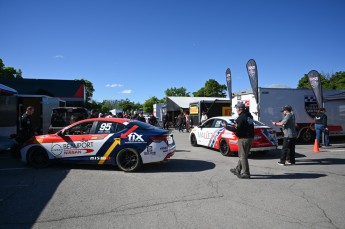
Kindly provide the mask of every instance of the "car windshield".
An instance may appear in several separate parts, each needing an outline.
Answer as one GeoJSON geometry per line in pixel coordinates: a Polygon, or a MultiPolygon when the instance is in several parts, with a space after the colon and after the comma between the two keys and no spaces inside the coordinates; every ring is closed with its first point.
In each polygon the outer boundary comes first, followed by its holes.
{"type": "MultiPolygon", "coordinates": [[[[263,123],[259,121],[255,120],[253,120],[254,122],[254,126],[268,126],[263,123]]],[[[234,118],[229,118],[228,120],[227,118],[228,125],[230,125],[234,124],[236,119],[234,118]]]]}

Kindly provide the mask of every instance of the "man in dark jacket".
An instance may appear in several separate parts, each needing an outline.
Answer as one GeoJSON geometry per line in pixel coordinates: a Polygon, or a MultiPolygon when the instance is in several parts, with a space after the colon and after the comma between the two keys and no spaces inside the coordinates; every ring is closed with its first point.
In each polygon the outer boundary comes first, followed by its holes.
{"type": "Polygon", "coordinates": [[[28,106],[25,113],[21,116],[20,123],[20,128],[18,142],[22,144],[36,134],[33,126],[31,118],[34,112],[34,107],[30,106],[28,106]]]}
{"type": "Polygon", "coordinates": [[[325,113],[325,108],[320,108],[318,112],[315,117],[315,121],[316,139],[317,139],[320,146],[321,146],[322,141],[321,140],[322,133],[324,133],[324,142],[323,142],[325,146],[330,146],[329,141],[329,134],[327,126],[327,116],[325,113]]]}
{"type": "Polygon", "coordinates": [[[234,174],[239,178],[246,179],[250,179],[250,172],[248,160],[248,154],[249,154],[254,137],[254,124],[252,115],[247,111],[245,111],[245,105],[242,103],[238,103],[235,107],[238,114],[239,115],[235,122],[235,126],[226,126],[226,124],[222,124],[225,128],[235,133],[238,138],[238,155],[239,159],[237,167],[229,170],[234,174]]]}

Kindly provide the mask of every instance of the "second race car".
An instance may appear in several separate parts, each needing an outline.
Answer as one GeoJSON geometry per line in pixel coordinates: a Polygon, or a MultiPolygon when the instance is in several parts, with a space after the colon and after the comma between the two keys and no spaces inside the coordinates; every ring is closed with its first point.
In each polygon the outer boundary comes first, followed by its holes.
{"type": "MultiPolygon", "coordinates": [[[[193,128],[189,136],[190,142],[192,146],[204,146],[218,150],[219,150],[222,155],[226,156],[238,153],[238,138],[235,133],[228,130],[223,127],[222,124],[224,122],[228,125],[235,123],[236,117],[230,116],[217,116],[219,117],[214,117],[207,120],[199,126],[193,128]]],[[[258,121],[254,121],[254,135],[255,133],[253,144],[252,142],[251,152],[256,151],[266,151],[276,149],[278,144],[276,136],[276,133],[273,129],[258,121]]]]}

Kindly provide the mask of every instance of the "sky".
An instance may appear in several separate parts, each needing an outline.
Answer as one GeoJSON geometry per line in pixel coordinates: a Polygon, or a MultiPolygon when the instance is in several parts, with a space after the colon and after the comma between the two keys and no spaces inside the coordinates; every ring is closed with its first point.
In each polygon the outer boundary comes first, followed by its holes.
{"type": "Polygon", "coordinates": [[[191,94],[204,86],[207,80],[213,79],[222,84],[226,85],[225,72],[228,67],[232,71],[232,92],[250,89],[249,78],[245,67],[248,59],[255,59],[258,69],[258,87],[287,87],[296,88],[299,80],[311,70],[315,69],[321,73],[331,75],[339,71],[345,71],[345,0],[339,0],[188,0],[49,0],[0,0],[0,56],[5,66],[21,69],[23,78],[48,79],[86,79],[93,83],[94,90],[93,99],[97,101],[129,99],[130,101],[142,103],[154,96],[160,99],[164,98],[166,89],[184,87],[191,94]]]}

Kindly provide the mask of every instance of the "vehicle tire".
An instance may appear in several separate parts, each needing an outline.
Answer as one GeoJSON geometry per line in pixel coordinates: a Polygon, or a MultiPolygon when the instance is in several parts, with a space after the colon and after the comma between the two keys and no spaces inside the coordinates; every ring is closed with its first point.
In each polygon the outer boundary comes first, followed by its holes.
{"type": "Polygon", "coordinates": [[[34,148],[30,149],[27,158],[27,160],[30,165],[35,168],[44,168],[48,166],[50,164],[48,155],[45,149],[44,149],[40,147],[32,147],[34,148]]]}
{"type": "Polygon", "coordinates": [[[303,129],[301,132],[300,136],[299,137],[300,142],[305,143],[309,143],[313,142],[313,141],[315,138],[314,132],[310,129],[303,129]]]}
{"type": "Polygon", "coordinates": [[[141,157],[137,151],[133,149],[129,148],[127,148],[119,151],[116,157],[116,163],[118,167],[122,170],[126,172],[133,172],[137,170],[141,167],[142,164],[141,157]]]}
{"type": "Polygon", "coordinates": [[[220,153],[224,156],[229,156],[231,155],[231,151],[228,143],[225,139],[221,139],[220,143],[219,144],[219,149],[220,153]]]}
{"type": "Polygon", "coordinates": [[[190,138],[191,145],[194,147],[197,147],[198,145],[196,137],[193,133],[190,138]]]}

